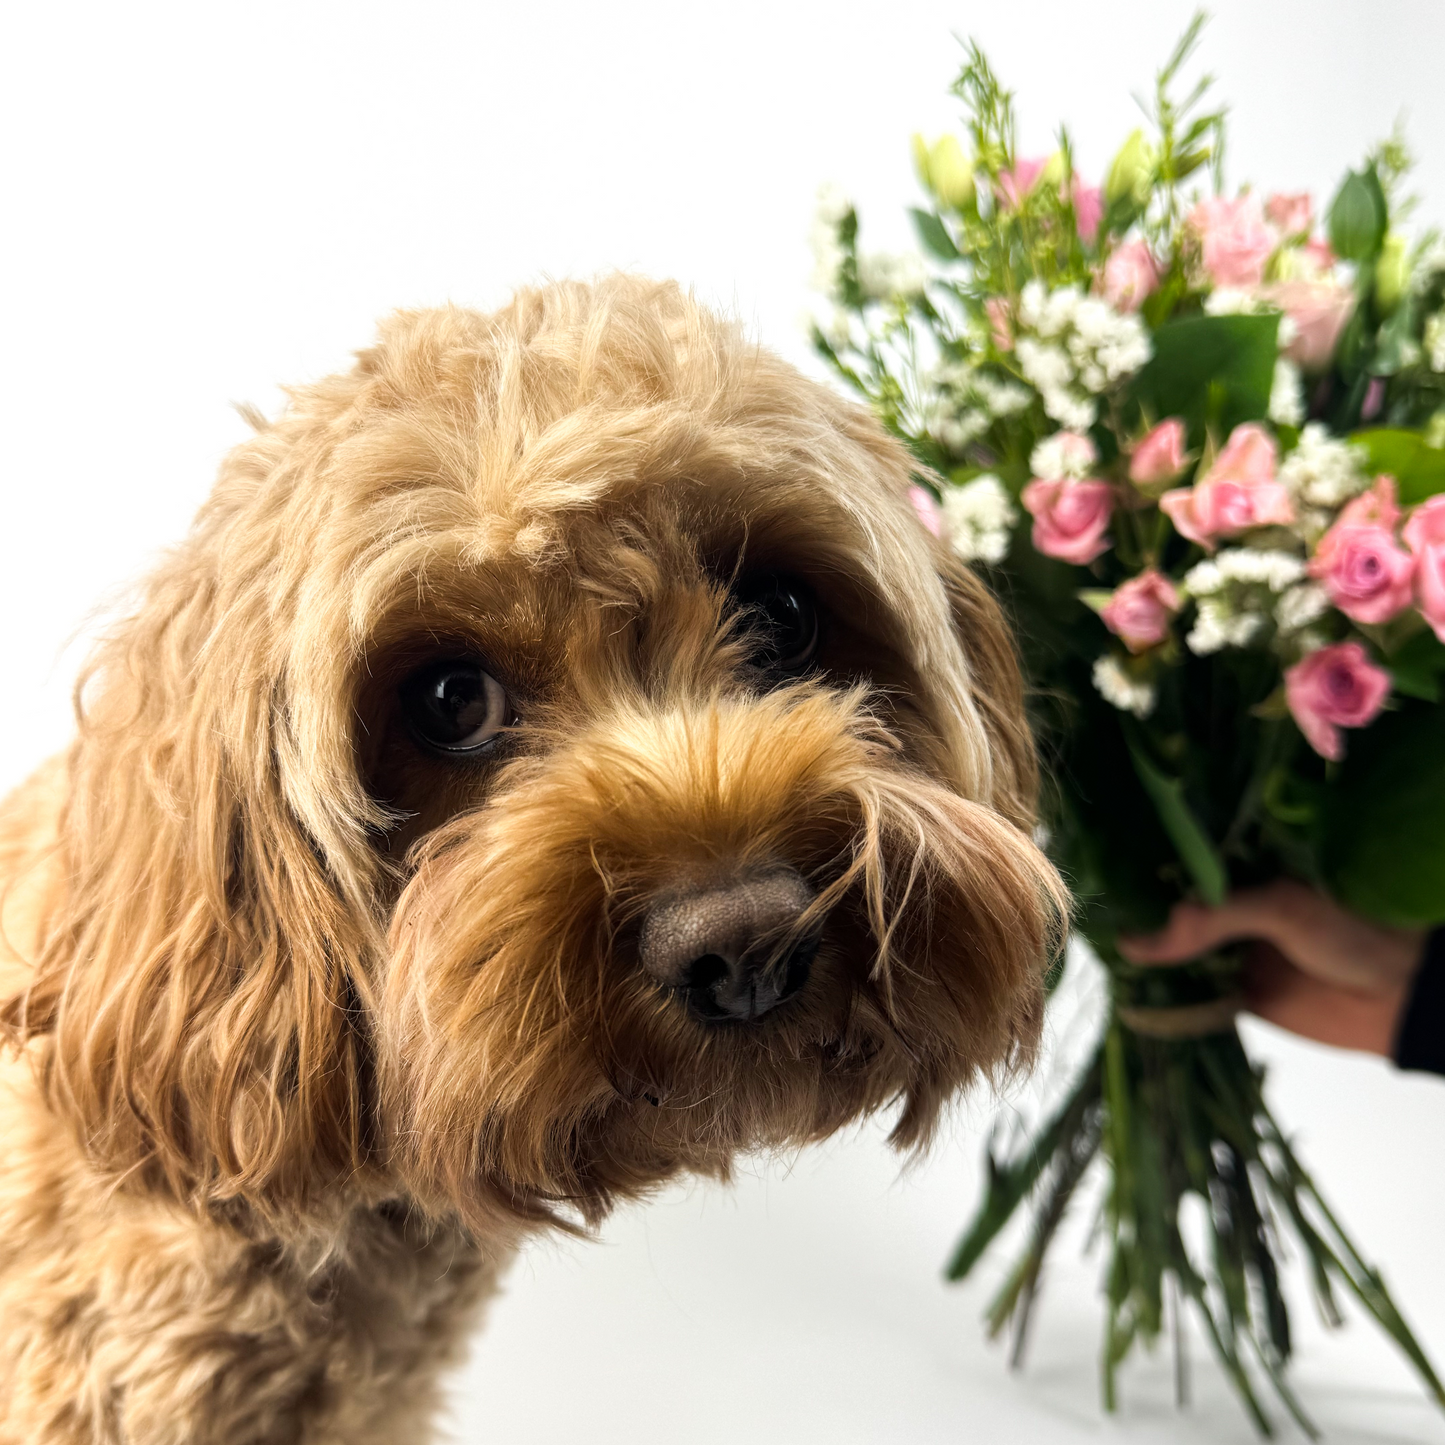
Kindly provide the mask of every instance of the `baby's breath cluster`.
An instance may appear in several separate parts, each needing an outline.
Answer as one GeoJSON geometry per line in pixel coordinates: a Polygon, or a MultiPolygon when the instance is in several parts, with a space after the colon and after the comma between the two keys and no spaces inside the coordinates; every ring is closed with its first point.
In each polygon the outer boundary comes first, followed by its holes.
{"type": "Polygon", "coordinates": [[[928,375],[929,397],[922,419],[923,427],[949,456],[962,456],[971,443],[988,432],[998,421],[1015,416],[1030,405],[1033,398],[1028,388],[989,367],[945,356],[928,375]]]}
{"type": "Polygon", "coordinates": [[[1022,287],[1017,308],[1014,350],[1021,373],[1040,395],[1045,415],[1072,432],[1086,432],[1098,419],[1098,398],[1147,362],[1152,352],[1148,334],[1137,316],[1118,313],[1102,298],[1085,294],[1074,284],[1049,291],[1036,279],[1022,287]]]}
{"type": "Polygon", "coordinates": [[[942,491],[941,510],[953,547],[966,561],[979,561],[995,565],[1003,561],[1010,547],[1012,531],[1019,518],[1019,511],[1007,488],[996,475],[984,473],[963,484],[946,486],[942,491]]]}
{"type": "Polygon", "coordinates": [[[1198,602],[1195,620],[1185,639],[1187,647],[1200,657],[1230,646],[1242,648],[1263,635],[1284,599],[1305,575],[1305,560],[1290,551],[1236,547],[1220,551],[1216,557],[1196,563],[1182,578],[1182,590],[1198,602]]]}

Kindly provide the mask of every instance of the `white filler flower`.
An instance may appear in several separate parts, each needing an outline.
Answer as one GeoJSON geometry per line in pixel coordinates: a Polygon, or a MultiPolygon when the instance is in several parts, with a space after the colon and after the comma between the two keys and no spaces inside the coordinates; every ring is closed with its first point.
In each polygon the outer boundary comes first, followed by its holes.
{"type": "Polygon", "coordinates": [[[883,253],[861,254],[858,259],[858,277],[860,289],[870,298],[886,300],[920,294],[924,289],[928,279],[927,268],[921,256],[911,252],[898,255],[883,253]]]}
{"type": "Polygon", "coordinates": [[[1142,719],[1153,711],[1157,694],[1151,684],[1131,678],[1115,655],[1106,654],[1096,659],[1092,674],[1094,684],[1099,693],[1112,705],[1122,711],[1127,711],[1142,719]]]}
{"type": "Polygon", "coordinates": [[[1235,610],[1224,596],[1209,596],[1200,600],[1195,623],[1185,638],[1186,644],[1193,653],[1202,656],[1217,652],[1226,647],[1245,647],[1266,624],[1263,614],[1249,610],[1235,610]]]}
{"type": "Polygon", "coordinates": [[[1265,627],[1268,611],[1280,616],[1275,598],[1297,588],[1305,574],[1305,563],[1301,557],[1284,550],[1241,547],[1223,550],[1214,558],[1199,562],[1182,579],[1183,590],[1199,601],[1196,619],[1184,642],[1195,655],[1207,655],[1228,647],[1246,647],[1265,627]]]}
{"type": "Polygon", "coordinates": [[[1311,422],[1305,425],[1297,445],[1280,466],[1278,476],[1294,498],[1307,506],[1331,508],[1339,506],[1364,490],[1368,480],[1363,469],[1363,455],[1358,448],[1332,438],[1321,423],[1311,422]]]}
{"type": "Polygon", "coordinates": [[[1288,589],[1280,596],[1275,609],[1276,624],[1281,633],[1290,634],[1307,627],[1323,615],[1330,605],[1329,596],[1323,586],[1314,582],[1305,582],[1288,589]]]}
{"type": "Polygon", "coordinates": [[[1293,362],[1284,357],[1279,357],[1276,362],[1268,410],[1269,419],[1279,424],[1294,427],[1300,425],[1305,416],[1305,402],[1300,372],[1293,362]]]}
{"type": "Polygon", "coordinates": [[[992,564],[1002,561],[1008,550],[1011,530],[1018,520],[1018,511],[1007,489],[996,475],[985,473],[964,484],[943,487],[941,508],[951,542],[956,552],[967,561],[982,561],[992,564]]]}
{"type": "Polygon", "coordinates": [[[1088,477],[1097,458],[1096,448],[1088,438],[1069,431],[1059,431],[1040,441],[1034,448],[1030,457],[1030,468],[1034,477],[1050,481],[1067,479],[1082,480],[1088,477]]]}
{"type": "Polygon", "coordinates": [[[1040,395],[1046,414],[1070,431],[1083,432],[1093,425],[1099,411],[1095,398],[1144,365],[1153,353],[1146,328],[1137,316],[1119,313],[1101,298],[1087,295],[1076,286],[1066,286],[1051,292],[1035,279],[1024,286],[1018,303],[1015,354],[1024,376],[1040,395]]]}

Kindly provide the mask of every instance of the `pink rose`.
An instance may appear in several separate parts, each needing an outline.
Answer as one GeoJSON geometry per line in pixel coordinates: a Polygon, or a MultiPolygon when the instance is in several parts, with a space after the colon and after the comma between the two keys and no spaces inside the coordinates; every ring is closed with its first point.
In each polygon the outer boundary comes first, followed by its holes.
{"type": "Polygon", "coordinates": [[[1108,544],[1104,537],[1114,506],[1113,490],[1107,483],[1099,480],[1034,479],[1023,489],[1021,501],[1033,517],[1032,539],[1034,547],[1043,554],[1084,566],[1108,549],[1108,544]]]}
{"type": "Polygon", "coordinates": [[[1185,442],[1186,438],[1184,423],[1179,418],[1169,418],[1155,426],[1135,448],[1129,463],[1129,477],[1137,486],[1148,487],[1172,480],[1182,472],[1186,464],[1185,442]]]}
{"type": "Polygon", "coordinates": [[[1341,520],[1331,527],[1320,540],[1308,568],[1309,574],[1322,582],[1336,608],[1358,623],[1381,623],[1398,614],[1411,603],[1415,566],[1414,558],[1396,545],[1389,529],[1378,525],[1349,523],[1341,520]]]}
{"type": "Polygon", "coordinates": [[[1337,263],[1338,259],[1328,241],[1322,238],[1313,238],[1301,248],[1303,254],[1316,271],[1322,273],[1332,271],[1337,263]]]}
{"type": "Polygon", "coordinates": [[[1275,247],[1275,238],[1265,224],[1260,203],[1256,195],[1245,194],[1232,201],[1218,196],[1203,200],[1195,206],[1187,220],[1200,237],[1204,266],[1215,286],[1240,288],[1256,286],[1262,281],[1266,264],[1275,247]]]}
{"type": "Polygon", "coordinates": [[[1101,618],[1109,629],[1123,640],[1131,652],[1138,653],[1163,641],[1168,634],[1170,617],[1180,609],[1182,599],[1173,584],[1157,570],[1149,569],[1120,585],[1100,611],[1101,618]]]}
{"type": "Polygon", "coordinates": [[[991,338],[998,351],[1007,352],[1013,350],[1012,316],[1009,303],[1005,298],[994,297],[985,302],[985,311],[990,326],[991,338]]]}
{"type": "Polygon", "coordinates": [[[918,518],[933,536],[941,538],[943,530],[942,514],[937,502],[929,491],[920,485],[914,484],[909,487],[909,499],[918,518]]]}
{"type": "Polygon", "coordinates": [[[1313,213],[1311,196],[1306,192],[1296,193],[1275,193],[1268,198],[1265,205],[1265,212],[1269,221],[1283,237],[1290,238],[1307,235],[1313,226],[1313,213]]]}
{"type": "Polygon", "coordinates": [[[1088,187],[1075,175],[1072,185],[1072,199],[1077,231],[1080,238],[1088,245],[1092,245],[1096,238],[1103,210],[1102,191],[1100,187],[1088,187]]]}
{"type": "Polygon", "coordinates": [[[1048,162],[1048,156],[1017,160],[1012,168],[999,171],[998,186],[1001,198],[1006,205],[1015,210],[1020,209],[1024,201],[1033,189],[1048,162]]]}
{"type": "Polygon", "coordinates": [[[1276,447],[1273,439],[1259,423],[1238,425],[1206,474],[1193,488],[1169,491],[1160,500],[1160,505],[1182,535],[1212,550],[1215,537],[1238,534],[1252,527],[1295,520],[1287,489],[1275,479],[1276,447]]]}
{"type": "Polygon", "coordinates": [[[1264,426],[1255,421],[1236,426],[1203,478],[1205,484],[1230,480],[1255,490],[1275,483],[1277,448],[1273,438],[1264,426]]]}
{"type": "Polygon", "coordinates": [[[1416,594],[1420,611],[1441,641],[1445,643],[1445,494],[1432,497],[1415,508],[1404,529],[1404,540],[1416,557],[1416,594]]]}
{"type": "Polygon", "coordinates": [[[1351,641],[1319,649],[1285,672],[1286,699],[1291,714],[1315,752],[1336,762],[1344,755],[1340,727],[1361,728],[1376,718],[1392,686],[1389,674],[1371,662],[1360,643],[1351,641]]]}
{"type": "Polygon", "coordinates": [[[1110,304],[1118,310],[1128,312],[1136,310],[1159,285],[1158,267],[1146,242],[1137,239],[1125,243],[1114,250],[1105,264],[1102,283],[1103,293],[1110,304]]]}
{"type": "Polygon", "coordinates": [[[1306,370],[1319,370],[1328,365],[1343,330],[1354,310],[1355,296],[1352,288],[1328,277],[1278,282],[1260,288],[1260,295],[1284,311],[1294,326],[1297,334],[1283,353],[1306,370]]]}
{"type": "Polygon", "coordinates": [[[1369,489],[1349,502],[1341,511],[1335,525],[1374,526],[1393,532],[1399,523],[1400,517],[1395,477],[1381,473],[1369,489]]]}
{"type": "MultiPolygon", "coordinates": [[[[1405,526],[1403,533],[1404,539],[1410,548],[1418,552],[1431,545],[1445,545],[1445,492],[1431,497],[1415,508],[1405,526]]],[[[1387,480],[1393,479],[1381,478],[1376,482],[1387,480]]]]}

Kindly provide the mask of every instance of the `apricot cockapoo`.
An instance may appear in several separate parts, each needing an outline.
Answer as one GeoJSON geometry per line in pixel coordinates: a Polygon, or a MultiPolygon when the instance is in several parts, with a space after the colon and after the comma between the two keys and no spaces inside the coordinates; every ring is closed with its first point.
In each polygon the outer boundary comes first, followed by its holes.
{"type": "Polygon", "coordinates": [[[753,344],[672,286],[622,277],[522,292],[494,316],[452,308],[395,315],[350,372],[295,391],[284,414],[230,454],[209,502],[99,648],[82,684],[77,741],[8,799],[0,816],[0,1036],[10,1042],[0,1066],[0,1441],[7,1445],[394,1445],[426,1437],[439,1386],[518,1243],[541,1228],[582,1228],[683,1171],[724,1177],[738,1151],[801,1145],[893,1105],[899,1144],[919,1145],[959,1086],[1029,1058],[1065,904],[1057,878],[1033,842],[1034,762],[1009,635],[987,590],[920,524],[909,503],[910,458],[870,418],[753,344]]]}

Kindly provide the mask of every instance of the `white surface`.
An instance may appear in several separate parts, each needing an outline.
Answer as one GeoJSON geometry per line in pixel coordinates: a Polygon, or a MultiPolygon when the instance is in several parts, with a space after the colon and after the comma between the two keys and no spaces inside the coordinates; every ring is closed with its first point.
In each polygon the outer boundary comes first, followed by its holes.
{"type": "MultiPolygon", "coordinates": [[[[454,1440],[518,1439],[546,1445],[583,1438],[598,1445],[732,1445],[736,1441],[805,1445],[934,1445],[1001,1438],[1060,1445],[1115,1438],[1143,1445],[1252,1441],[1254,1435],[1196,1329],[1188,1342],[1194,1402],[1182,1415],[1174,1409],[1171,1353],[1137,1354],[1121,1373],[1121,1413],[1109,1420],[1098,1407],[1102,1250],[1082,1254],[1098,1191],[1079,1201],[1051,1255],[1024,1372],[1010,1375],[1003,1347],[986,1343],[979,1318],[1012,1253],[997,1249],[967,1286],[946,1286],[940,1268],[978,1198],[987,1101],[966,1105],[951,1136],[919,1167],[903,1172],[875,1127],[788,1161],[745,1169],[731,1189],[694,1184],[614,1218],[597,1244],[540,1243],[522,1257],[454,1389],[454,1440]]],[[[1437,1228],[1445,1182],[1445,1084],[1396,1074],[1385,1063],[1304,1044],[1257,1023],[1247,1029],[1250,1048],[1271,1064],[1270,1101],[1343,1222],[1383,1275],[1420,1337],[1445,1349],[1445,1242],[1437,1228]]],[[[1293,1380],[1309,1411],[1335,1445],[1439,1445],[1445,1426],[1393,1349],[1355,1308],[1340,1332],[1320,1327],[1297,1269],[1285,1277],[1298,1344],[1293,1380]]],[[[1088,1044],[1099,1009],[1098,975],[1078,959],[1054,1022],[1070,1056],[1088,1044]]],[[[1025,1108],[1061,1082],[1057,1065],[1014,1101],[1025,1108]]]]}
{"type": "MultiPolygon", "coordinates": [[[[278,387],[340,366],[394,305],[497,302],[519,280],[624,266],[677,276],[747,319],[762,340],[811,367],[798,319],[809,305],[807,232],[817,185],[836,180],[860,201],[868,246],[907,244],[908,133],[949,125],[957,33],[978,35],[1020,100],[1024,149],[1046,150],[1058,119],[1071,123],[1082,170],[1096,176],[1135,119],[1130,91],[1144,90],[1191,8],[1175,0],[1117,4],[873,3],[373,4],[27,5],[0,18],[0,317],[0,617],[6,707],[0,715],[0,786],[14,782],[65,739],[76,651],[62,648],[95,607],[184,529],[226,448],[243,434],[231,401],[279,405],[278,387]]],[[[971,1440],[1011,1428],[1024,1439],[1248,1439],[1235,1407],[1200,1356],[1195,1412],[1176,1421],[1164,1362],[1126,1374],[1122,1422],[1105,1428],[1096,1415],[1097,1261],[1080,1265],[1067,1241],[1056,1257],[1027,1375],[1013,1379],[977,1336],[984,1289],[945,1290],[936,1271],[973,1200],[985,1103],[974,1104],[951,1142],[900,1183],[875,1131],[743,1178],[731,1192],[698,1187],[617,1219],[597,1246],[540,1246],[519,1267],[457,1395],[461,1439],[802,1442],[971,1440]]],[[[1231,177],[1327,196],[1340,171],[1408,111],[1426,220],[1445,218],[1445,4],[1381,0],[1218,3],[1203,55],[1233,107],[1231,177]]],[[[1411,1317],[1445,1355],[1445,1251],[1436,1229],[1445,1178],[1445,1088],[1258,1032],[1251,1037],[1275,1064],[1274,1097],[1348,1221],[1385,1266],[1411,1317]]],[[[1326,1343],[1303,1331],[1299,1382],[1336,1440],[1445,1440],[1371,1330],[1359,1325],[1326,1343]]]]}

